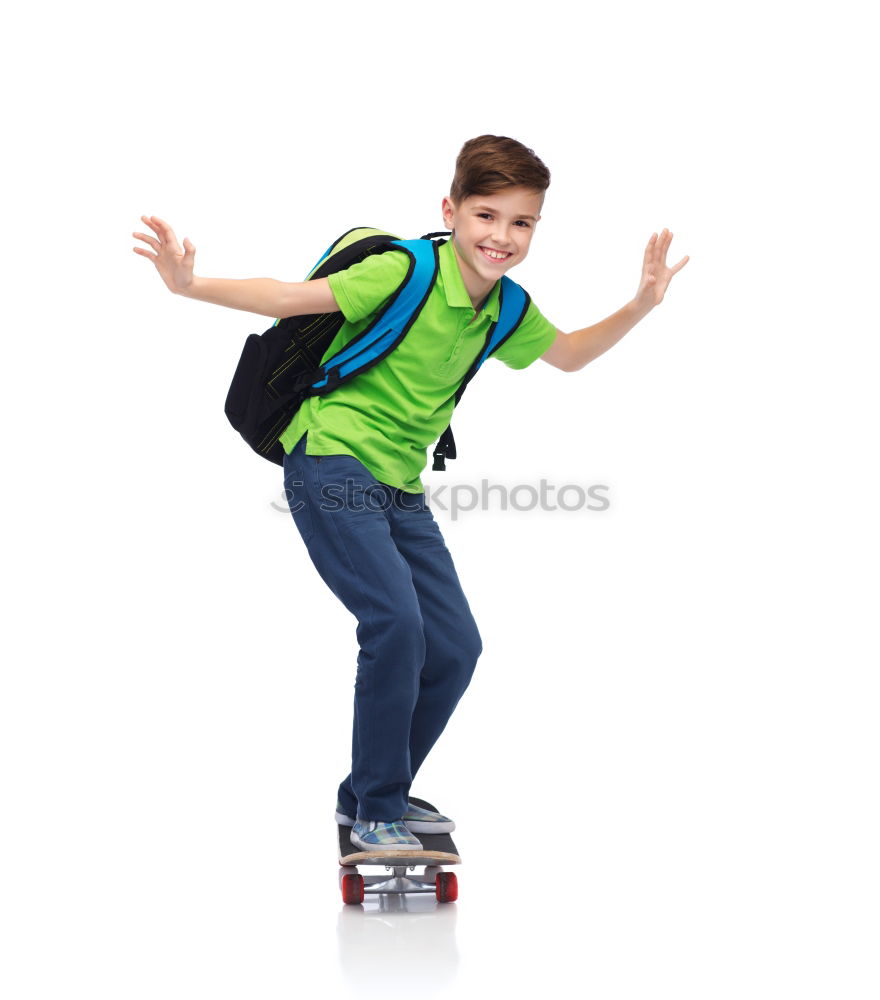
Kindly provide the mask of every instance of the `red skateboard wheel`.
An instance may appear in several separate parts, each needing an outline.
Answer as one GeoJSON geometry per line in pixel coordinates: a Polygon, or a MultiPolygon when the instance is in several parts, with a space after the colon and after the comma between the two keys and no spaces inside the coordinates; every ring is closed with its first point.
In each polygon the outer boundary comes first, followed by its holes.
{"type": "Polygon", "coordinates": [[[364,900],[364,878],[359,874],[347,874],[343,876],[341,883],[342,897],[345,904],[361,904],[364,900]]]}
{"type": "Polygon", "coordinates": [[[437,876],[435,889],[436,897],[439,902],[452,902],[457,900],[458,896],[457,876],[452,872],[440,872],[437,876]]]}

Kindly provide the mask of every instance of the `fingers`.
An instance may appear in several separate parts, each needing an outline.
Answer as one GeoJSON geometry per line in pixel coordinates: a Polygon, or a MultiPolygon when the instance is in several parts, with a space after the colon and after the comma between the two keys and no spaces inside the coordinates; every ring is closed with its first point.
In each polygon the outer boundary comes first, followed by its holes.
{"type": "Polygon", "coordinates": [[[661,266],[666,266],[666,253],[672,238],[672,234],[668,229],[664,228],[658,240],[657,247],[657,258],[661,266]]]}
{"type": "Polygon", "coordinates": [[[674,234],[665,227],[660,234],[654,232],[648,242],[647,247],[649,248],[659,240],[660,244],[668,246],[674,234]]]}
{"type": "Polygon", "coordinates": [[[654,248],[656,244],[657,235],[655,232],[649,240],[645,250],[644,257],[643,268],[648,268],[653,265],[654,257],[654,248]]]}
{"type": "Polygon", "coordinates": [[[138,232],[133,232],[132,236],[143,241],[153,248],[154,250],[158,252],[160,245],[158,241],[152,237],[151,237],[146,234],[138,232]]]}
{"type": "Polygon", "coordinates": [[[658,273],[665,284],[686,265],[690,257],[686,255],[673,267],[666,264],[666,255],[674,234],[665,227],[660,233],[653,233],[646,246],[644,258],[644,279],[647,284],[653,284],[658,281],[658,273]]]}
{"type": "MultiPolygon", "coordinates": [[[[663,267],[667,267],[666,260],[666,253],[671,243],[673,237],[673,233],[667,229],[664,229],[658,245],[659,261],[663,267]]],[[[685,255],[674,267],[669,268],[671,278],[689,261],[689,256],[685,255]]]]}
{"type": "Polygon", "coordinates": [[[151,228],[155,232],[160,235],[160,230],[156,224],[155,217],[151,216],[141,216],[141,221],[151,228]]]}
{"type": "Polygon", "coordinates": [[[667,249],[672,238],[672,234],[668,229],[664,228],[660,234],[653,233],[647,244],[645,254],[646,259],[655,259],[663,261],[667,249]]]}
{"type": "Polygon", "coordinates": [[[182,251],[178,244],[174,233],[170,226],[163,220],[156,216],[142,216],[141,220],[156,233],[159,238],[160,243],[168,246],[171,251],[181,255],[182,251]]]}
{"type": "Polygon", "coordinates": [[[155,253],[151,253],[140,247],[133,247],[135,252],[151,260],[154,264],[158,264],[161,259],[167,259],[167,253],[179,257],[189,258],[189,263],[191,267],[196,247],[185,237],[182,250],[171,228],[164,220],[156,216],[144,216],[140,219],[157,235],[154,237],[142,232],[132,232],[133,237],[146,243],[155,253]]]}
{"type": "Polygon", "coordinates": [[[134,252],[145,257],[155,263],[158,259],[158,253],[160,249],[160,245],[158,241],[152,237],[140,232],[133,232],[132,236],[146,243],[157,252],[153,253],[143,248],[137,247],[133,247],[134,252]]]}

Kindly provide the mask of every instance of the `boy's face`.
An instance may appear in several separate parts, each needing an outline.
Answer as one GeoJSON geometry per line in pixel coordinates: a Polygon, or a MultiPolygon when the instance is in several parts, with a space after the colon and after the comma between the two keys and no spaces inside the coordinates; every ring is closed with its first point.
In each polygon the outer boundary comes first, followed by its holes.
{"type": "Polygon", "coordinates": [[[456,207],[448,197],[443,199],[442,209],[445,226],[453,233],[454,245],[466,286],[472,295],[488,291],[502,275],[525,259],[541,210],[543,193],[521,187],[512,187],[493,194],[471,196],[462,200],[456,207]]]}

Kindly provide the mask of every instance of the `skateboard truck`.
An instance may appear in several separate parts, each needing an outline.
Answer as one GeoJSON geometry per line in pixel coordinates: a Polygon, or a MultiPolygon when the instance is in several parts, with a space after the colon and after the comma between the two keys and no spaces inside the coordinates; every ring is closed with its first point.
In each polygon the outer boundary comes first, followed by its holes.
{"type": "Polygon", "coordinates": [[[457,899],[457,879],[454,873],[445,871],[436,866],[426,866],[423,876],[419,877],[406,874],[415,870],[416,865],[385,865],[386,872],[391,871],[391,875],[374,875],[362,876],[353,865],[342,865],[341,888],[344,902],[350,904],[363,903],[365,894],[376,894],[429,893],[435,894],[438,902],[451,902],[457,899]]]}

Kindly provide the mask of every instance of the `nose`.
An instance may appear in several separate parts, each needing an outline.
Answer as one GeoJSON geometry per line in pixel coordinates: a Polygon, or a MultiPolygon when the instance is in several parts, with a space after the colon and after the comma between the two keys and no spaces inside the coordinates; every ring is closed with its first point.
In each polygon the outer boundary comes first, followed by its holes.
{"type": "Polygon", "coordinates": [[[508,224],[504,223],[497,219],[494,228],[492,237],[499,249],[508,247],[510,234],[508,224]]]}

